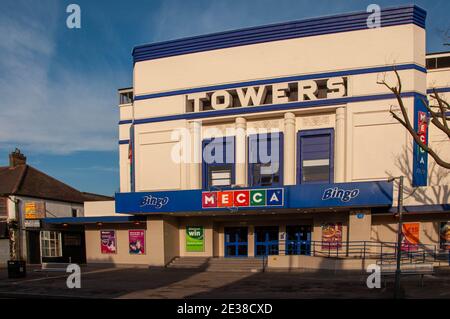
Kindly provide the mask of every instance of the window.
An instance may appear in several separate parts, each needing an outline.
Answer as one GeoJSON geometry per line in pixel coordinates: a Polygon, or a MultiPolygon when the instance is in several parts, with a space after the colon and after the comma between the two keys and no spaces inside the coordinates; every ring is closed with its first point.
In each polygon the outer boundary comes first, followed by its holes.
{"type": "Polygon", "coordinates": [[[0,239],[4,239],[9,238],[9,236],[7,222],[6,220],[0,220],[0,239]]]}
{"type": "Polygon", "coordinates": [[[9,238],[7,223],[7,198],[5,197],[0,197],[0,239],[9,238]]]}
{"type": "Polygon", "coordinates": [[[426,60],[426,68],[430,70],[432,69],[436,69],[436,58],[429,58],[427,59],[426,60]]]}
{"type": "Polygon", "coordinates": [[[72,217],[77,217],[77,212],[79,211],[76,209],[72,208],[72,217]]]}
{"type": "Polygon", "coordinates": [[[5,218],[7,218],[7,198],[5,197],[0,197],[0,219],[5,218]]]}
{"type": "Polygon", "coordinates": [[[446,57],[441,57],[437,58],[437,68],[449,68],[450,66],[450,56],[444,56],[446,57]]]}
{"type": "Polygon", "coordinates": [[[299,171],[298,178],[298,182],[302,184],[307,183],[333,183],[333,137],[334,139],[333,129],[320,129],[318,130],[300,131],[298,134],[298,149],[299,153],[298,160],[298,167],[299,171]]]}
{"type": "Polygon", "coordinates": [[[131,91],[127,92],[120,92],[119,95],[120,100],[119,103],[122,104],[129,104],[133,103],[133,92],[131,91]]]}
{"type": "Polygon", "coordinates": [[[430,58],[426,59],[426,68],[430,70],[434,69],[449,68],[450,68],[450,56],[442,56],[444,57],[430,58]]]}
{"type": "Polygon", "coordinates": [[[229,163],[225,165],[210,165],[208,168],[208,177],[210,182],[209,186],[217,187],[224,186],[228,186],[232,185],[232,167],[229,163]]]}
{"type": "Polygon", "coordinates": [[[60,232],[50,231],[41,231],[41,245],[42,257],[61,257],[62,255],[61,238],[61,234],[60,232]]]}
{"type": "Polygon", "coordinates": [[[203,152],[203,188],[208,189],[215,188],[228,187],[234,184],[235,157],[234,154],[234,137],[220,137],[216,138],[204,140],[202,148],[203,152]]]}
{"type": "Polygon", "coordinates": [[[249,145],[248,162],[249,160],[248,174],[249,186],[277,186],[282,185],[282,151],[283,135],[279,132],[274,133],[262,134],[249,136],[249,145]]]}

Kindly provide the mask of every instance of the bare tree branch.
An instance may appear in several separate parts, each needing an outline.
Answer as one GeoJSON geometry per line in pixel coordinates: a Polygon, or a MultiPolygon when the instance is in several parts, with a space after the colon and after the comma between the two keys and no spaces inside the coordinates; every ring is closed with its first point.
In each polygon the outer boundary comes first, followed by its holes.
{"type": "MultiPolygon", "coordinates": [[[[444,160],[427,144],[423,143],[415,129],[409,118],[407,109],[404,104],[401,94],[402,87],[400,75],[394,66],[394,72],[397,79],[397,84],[393,86],[389,85],[386,81],[385,78],[377,83],[384,86],[393,93],[396,98],[401,113],[401,117],[393,110],[391,105],[390,113],[393,117],[396,120],[407,130],[417,144],[434,159],[439,166],[450,169],[450,163],[444,160]]],[[[435,126],[446,134],[450,138],[450,131],[448,126],[446,113],[449,108],[449,103],[442,99],[435,88],[431,97],[438,102],[438,106],[431,106],[426,100],[422,98],[422,102],[431,116],[431,121],[435,126]],[[440,110],[437,112],[432,108],[440,110]]]]}

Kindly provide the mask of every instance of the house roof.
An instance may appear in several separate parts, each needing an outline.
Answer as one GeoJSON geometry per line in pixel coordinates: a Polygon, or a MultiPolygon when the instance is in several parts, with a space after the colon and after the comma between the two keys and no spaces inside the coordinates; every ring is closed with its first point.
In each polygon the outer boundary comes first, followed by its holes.
{"type": "Polygon", "coordinates": [[[85,199],[83,200],[88,201],[110,201],[114,200],[114,197],[98,194],[91,193],[87,192],[82,192],[83,195],[85,199]]]}
{"type": "Polygon", "coordinates": [[[76,203],[82,204],[84,201],[101,200],[105,200],[105,196],[93,194],[85,194],[66,184],[26,164],[9,167],[0,167],[0,194],[7,195],[15,195],[54,200],[58,201],[76,203]]]}

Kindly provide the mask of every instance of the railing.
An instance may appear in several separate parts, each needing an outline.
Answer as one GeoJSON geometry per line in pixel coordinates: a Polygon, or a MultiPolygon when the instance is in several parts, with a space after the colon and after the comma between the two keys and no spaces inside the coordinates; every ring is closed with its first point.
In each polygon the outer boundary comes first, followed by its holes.
{"type": "MultiPolygon", "coordinates": [[[[374,259],[381,263],[388,263],[396,261],[397,249],[397,243],[393,242],[357,241],[328,242],[320,241],[306,241],[284,240],[279,242],[278,249],[270,250],[269,255],[306,255],[319,257],[336,258],[369,259],[374,259]]],[[[401,250],[401,262],[415,263],[441,261],[448,261],[450,266],[450,251],[446,249],[440,249],[435,245],[426,244],[408,245],[403,244],[401,250]]],[[[263,263],[264,263],[267,256],[263,256],[263,263]]]]}

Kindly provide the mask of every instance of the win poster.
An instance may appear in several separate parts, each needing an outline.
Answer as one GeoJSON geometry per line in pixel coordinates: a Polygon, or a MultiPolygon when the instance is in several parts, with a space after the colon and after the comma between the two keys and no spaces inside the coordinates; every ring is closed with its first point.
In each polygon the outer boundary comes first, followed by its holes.
{"type": "Polygon", "coordinates": [[[133,255],[141,255],[145,254],[145,231],[143,230],[129,230],[129,253],[133,255]]]}
{"type": "Polygon", "coordinates": [[[204,230],[203,226],[187,226],[186,229],[186,251],[189,252],[203,252],[204,250],[204,230]]]}

